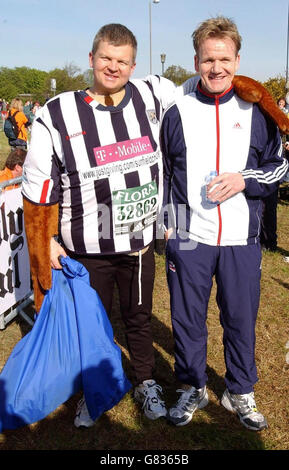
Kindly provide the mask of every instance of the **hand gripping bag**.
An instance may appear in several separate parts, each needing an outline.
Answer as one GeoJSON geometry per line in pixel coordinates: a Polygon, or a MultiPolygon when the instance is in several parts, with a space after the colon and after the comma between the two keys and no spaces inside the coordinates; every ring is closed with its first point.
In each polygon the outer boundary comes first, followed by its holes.
{"type": "Polygon", "coordinates": [[[33,423],[45,417],[82,388],[91,418],[95,419],[118,403],[131,387],[122,367],[120,348],[114,343],[112,327],[97,293],[89,284],[89,274],[83,265],[68,257],[62,257],[63,270],[52,270],[52,287],[47,293],[32,330],[16,344],[0,375],[0,432],[5,429],[15,429],[24,425],[33,423]]]}

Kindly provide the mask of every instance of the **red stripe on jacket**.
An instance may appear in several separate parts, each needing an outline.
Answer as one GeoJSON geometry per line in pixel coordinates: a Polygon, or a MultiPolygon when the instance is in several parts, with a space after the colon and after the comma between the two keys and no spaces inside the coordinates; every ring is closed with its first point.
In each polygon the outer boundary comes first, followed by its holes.
{"type": "Polygon", "coordinates": [[[50,181],[49,179],[44,181],[42,190],[40,199],[40,203],[45,203],[46,201],[47,196],[49,187],[49,183],[50,181]]]}

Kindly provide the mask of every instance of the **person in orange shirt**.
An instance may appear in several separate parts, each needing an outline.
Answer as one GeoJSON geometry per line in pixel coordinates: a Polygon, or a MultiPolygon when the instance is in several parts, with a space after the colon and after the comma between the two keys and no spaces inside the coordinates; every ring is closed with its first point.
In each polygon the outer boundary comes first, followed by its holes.
{"type": "Polygon", "coordinates": [[[5,103],[4,108],[2,108],[1,113],[2,127],[4,131],[4,127],[5,121],[8,115],[10,105],[8,104],[10,103],[5,103]]]}
{"type": "MultiPolygon", "coordinates": [[[[4,169],[0,173],[0,183],[10,180],[14,178],[22,176],[23,166],[26,157],[27,151],[19,148],[15,148],[17,149],[12,150],[8,156],[5,165],[4,169]]],[[[1,189],[4,190],[9,190],[18,187],[18,184],[15,184],[1,189]]]]}
{"type": "Polygon", "coordinates": [[[9,139],[9,145],[13,148],[18,148],[27,149],[27,129],[31,124],[30,120],[26,117],[23,111],[23,105],[22,100],[18,98],[14,98],[11,103],[9,114],[15,117],[15,119],[19,132],[16,139],[9,139]]]}

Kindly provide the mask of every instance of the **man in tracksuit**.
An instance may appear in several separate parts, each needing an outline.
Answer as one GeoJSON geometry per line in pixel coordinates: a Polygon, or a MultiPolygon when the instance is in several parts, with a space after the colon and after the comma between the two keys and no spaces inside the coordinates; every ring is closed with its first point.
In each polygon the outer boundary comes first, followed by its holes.
{"type": "Polygon", "coordinates": [[[288,166],[282,156],[281,142],[278,129],[272,121],[265,117],[257,106],[243,101],[235,93],[231,82],[239,66],[241,41],[236,25],[230,19],[219,17],[204,21],[193,34],[195,52],[195,67],[201,78],[196,92],[178,98],[165,114],[162,125],[161,137],[164,160],[164,206],[167,246],[167,270],[171,301],[172,321],[175,344],[175,370],[177,378],[183,385],[179,391],[180,397],[168,413],[168,419],[176,425],[185,425],[190,421],[195,410],[208,404],[206,365],[207,333],[206,323],[207,309],[214,274],[217,285],[217,298],[224,335],[224,345],[226,368],[225,382],[227,387],[222,398],[222,403],[228,410],[237,413],[242,423],[249,429],[260,430],[268,426],[266,420],[256,408],[253,389],[257,376],[254,354],[255,344],[255,325],[259,303],[261,268],[261,254],[259,235],[262,206],[261,199],[273,192],[288,166]]]}

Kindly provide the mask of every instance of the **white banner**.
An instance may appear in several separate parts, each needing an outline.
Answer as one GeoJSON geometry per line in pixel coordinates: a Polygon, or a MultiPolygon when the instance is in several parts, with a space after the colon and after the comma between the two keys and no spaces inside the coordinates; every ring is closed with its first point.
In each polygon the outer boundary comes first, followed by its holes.
{"type": "Polygon", "coordinates": [[[21,188],[0,192],[0,315],[16,303],[24,298],[31,291],[30,284],[30,269],[26,237],[24,228],[23,203],[21,192],[21,188]]]}

